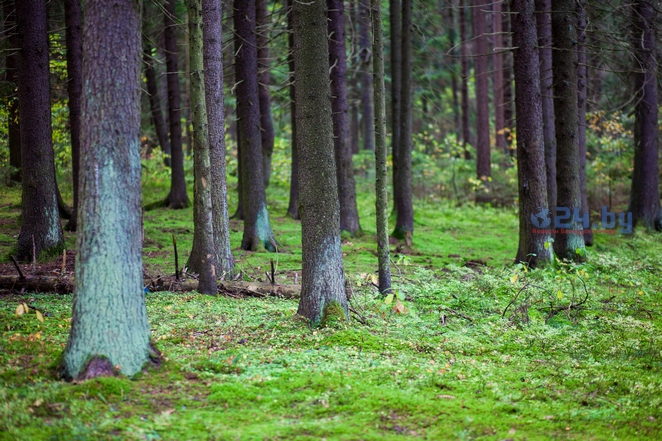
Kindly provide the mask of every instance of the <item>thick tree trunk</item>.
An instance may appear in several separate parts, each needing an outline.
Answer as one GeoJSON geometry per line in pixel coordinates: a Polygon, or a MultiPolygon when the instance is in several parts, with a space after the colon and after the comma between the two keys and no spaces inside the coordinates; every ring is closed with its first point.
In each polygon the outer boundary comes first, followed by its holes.
{"type": "Polygon", "coordinates": [[[140,134],[140,65],[141,53],[140,12],[138,3],[132,0],[117,0],[111,3],[101,0],[87,0],[85,9],[83,82],[85,90],[82,113],[82,124],[80,225],[77,243],[76,282],[71,329],[62,365],[62,375],[68,379],[82,380],[101,375],[112,375],[118,372],[131,376],[137,374],[149,360],[156,361],[158,354],[150,345],[150,329],[144,300],[141,251],[141,202],[139,138],[140,134]]]}
{"type": "Polygon", "coordinates": [[[465,9],[467,0],[460,0],[459,16],[460,26],[460,46],[461,68],[461,114],[462,136],[462,140],[465,151],[465,159],[471,159],[471,154],[467,147],[471,144],[470,115],[470,107],[468,89],[469,67],[469,59],[467,51],[467,38],[468,34],[466,28],[467,21],[465,9]]]}
{"type": "MultiPolygon", "coordinates": [[[[489,135],[490,131],[489,118],[488,69],[488,55],[486,29],[485,4],[484,0],[473,0],[473,9],[474,63],[476,98],[477,111],[476,120],[476,129],[477,133],[476,148],[477,177],[487,186],[488,182],[487,178],[491,176],[490,142],[489,135]]],[[[476,196],[478,202],[489,200],[489,196],[481,189],[476,196]]]]}
{"type": "Polygon", "coordinates": [[[288,44],[289,48],[288,61],[290,80],[289,93],[290,101],[291,135],[291,150],[292,160],[291,165],[290,194],[287,214],[294,219],[300,219],[298,204],[299,190],[299,176],[297,138],[296,109],[296,92],[295,81],[294,46],[292,8],[292,0],[287,0],[287,18],[289,35],[288,36],[288,44]]]}
{"type": "Polygon", "coordinates": [[[493,90],[494,102],[495,124],[495,147],[498,149],[508,153],[508,148],[505,141],[504,101],[503,96],[503,47],[502,22],[502,5],[501,1],[496,1],[493,5],[493,30],[494,36],[493,40],[494,44],[493,67],[493,90]]]}
{"type": "Polygon", "coordinates": [[[223,76],[222,29],[222,0],[203,0],[203,46],[205,93],[208,125],[210,168],[211,167],[211,187],[212,220],[214,236],[214,247],[217,273],[222,277],[232,274],[234,267],[234,259],[231,251],[227,196],[226,173],[226,157],[223,76]]]}
{"type": "Polygon", "coordinates": [[[384,60],[381,0],[371,0],[373,30],[374,34],[373,43],[373,76],[375,107],[375,140],[376,196],[376,222],[377,226],[379,291],[384,294],[391,290],[390,256],[388,230],[388,206],[387,177],[386,113],[384,75],[384,60]]]}
{"type": "Polygon", "coordinates": [[[392,146],[391,150],[393,167],[392,172],[394,200],[398,199],[400,189],[397,184],[398,180],[397,176],[398,170],[399,146],[401,123],[401,87],[402,65],[402,50],[401,45],[402,41],[401,4],[401,0],[389,0],[390,36],[390,55],[391,91],[391,142],[392,146]]]}
{"type": "Polygon", "coordinates": [[[51,126],[49,65],[48,53],[47,12],[45,0],[22,0],[16,3],[16,14],[20,46],[18,59],[19,75],[18,90],[21,127],[22,205],[21,219],[22,223],[17,243],[16,256],[19,260],[26,260],[53,253],[59,253],[64,244],[63,233],[59,218],[51,126]]]}
{"type": "Polygon", "coordinates": [[[239,38],[242,43],[240,49],[236,52],[237,100],[237,113],[239,120],[239,130],[241,162],[242,193],[244,221],[244,232],[241,247],[246,250],[257,250],[261,245],[270,251],[276,251],[277,246],[270,225],[266,202],[263,173],[263,163],[260,126],[260,117],[258,83],[256,26],[255,13],[255,0],[235,2],[234,11],[235,38],[239,38]]]}
{"type": "MultiPolygon", "coordinates": [[[[513,0],[512,5],[513,16],[511,22],[513,31],[514,57],[516,94],[518,182],[519,194],[519,246],[515,262],[527,262],[531,268],[552,263],[551,233],[541,231],[533,221],[536,215],[548,214],[544,150],[543,121],[537,34],[533,0],[513,0]]],[[[546,231],[553,229],[548,225],[546,231]]]]}
{"type": "Polygon", "coordinates": [[[345,46],[344,19],[344,9],[342,0],[327,0],[328,11],[329,61],[331,68],[330,77],[334,140],[334,146],[338,193],[340,204],[340,225],[341,231],[345,231],[353,235],[359,234],[361,231],[358,214],[351,148],[349,142],[348,96],[346,75],[347,65],[345,46]]]}
{"type": "Polygon", "coordinates": [[[170,158],[171,152],[167,126],[161,107],[161,98],[159,91],[156,75],[156,71],[154,67],[154,61],[152,57],[152,47],[147,37],[145,37],[143,49],[144,51],[143,57],[145,68],[144,70],[146,79],[147,91],[149,97],[150,109],[152,116],[152,122],[153,122],[161,150],[168,156],[165,160],[165,165],[170,166],[171,162],[170,158]]]}
{"type": "Polygon", "coordinates": [[[16,9],[14,0],[4,0],[3,4],[4,20],[4,27],[7,34],[8,46],[5,59],[5,80],[8,88],[12,92],[7,94],[8,143],[10,158],[10,166],[15,169],[9,178],[15,182],[21,182],[21,145],[19,119],[19,105],[16,91],[18,79],[18,54],[19,46],[18,33],[16,28],[16,9]]]}
{"type": "Polygon", "coordinates": [[[557,206],[564,210],[569,210],[569,221],[558,226],[566,232],[561,231],[555,236],[554,249],[559,258],[574,260],[585,260],[585,246],[582,231],[584,226],[574,214],[581,211],[580,171],[579,166],[579,150],[577,134],[578,127],[576,46],[577,38],[577,22],[575,12],[575,0],[556,0],[554,4],[552,14],[553,56],[555,128],[557,145],[556,169],[557,173],[557,206]]]}
{"type": "MultiPolygon", "coordinates": [[[[586,170],[586,157],[587,153],[586,136],[586,119],[587,97],[586,34],[586,17],[585,8],[586,0],[577,0],[576,4],[578,23],[578,38],[577,51],[578,63],[577,67],[578,85],[578,135],[580,178],[581,204],[581,214],[590,215],[590,209],[588,205],[587,193],[586,170]]],[[[593,235],[590,221],[588,225],[584,230],[584,240],[586,246],[593,246],[593,235]]]]}
{"type": "Polygon", "coordinates": [[[396,238],[410,242],[414,230],[412,184],[412,59],[412,0],[402,0],[402,35],[401,106],[401,124],[399,146],[398,169],[398,180],[396,184],[399,188],[398,196],[395,200],[397,217],[395,229],[392,235],[396,238]]]}
{"type": "Polygon", "coordinates": [[[73,208],[72,215],[65,228],[70,231],[75,231],[77,227],[77,216],[79,201],[80,135],[81,127],[80,122],[82,94],[82,13],[80,0],[65,0],[66,48],[68,82],[67,80],[69,115],[72,152],[73,198],[73,208]]]}
{"type": "Polygon", "coordinates": [[[190,204],[187,192],[184,171],[184,162],[182,140],[181,111],[181,97],[179,83],[179,75],[177,59],[177,47],[175,17],[175,0],[164,0],[164,27],[167,76],[170,132],[171,162],[171,185],[170,192],[166,200],[166,206],[175,209],[187,208],[190,204]]]}
{"type": "Polygon", "coordinates": [[[271,174],[271,164],[273,152],[275,135],[271,109],[271,102],[269,86],[270,82],[270,71],[269,52],[268,48],[270,23],[267,14],[267,0],[256,0],[256,7],[258,62],[259,100],[261,120],[261,134],[263,158],[264,182],[265,188],[269,185],[271,174]]]}
{"type": "Polygon", "coordinates": [[[345,291],[340,234],[339,205],[334,161],[332,116],[328,75],[329,63],[325,1],[317,0],[309,3],[295,1],[293,8],[294,30],[294,54],[297,71],[296,112],[301,184],[300,191],[300,201],[302,221],[302,288],[298,314],[308,319],[314,327],[331,315],[341,315],[347,318],[347,299],[345,291]]]}
{"type": "Polygon", "coordinates": [[[545,148],[545,158],[547,182],[547,201],[553,217],[555,213],[556,201],[556,142],[554,116],[554,107],[552,61],[552,33],[551,18],[552,0],[535,0],[540,64],[540,78],[542,99],[543,121],[543,132],[545,148]]]}
{"type": "Polygon", "coordinates": [[[640,224],[651,229],[662,230],[662,222],[660,205],[658,151],[658,120],[657,75],[655,23],[656,15],[655,3],[650,0],[638,0],[634,2],[632,12],[633,46],[638,64],[634,75],[635,113],[634,136],[635,153],[630,202],[628,211],[632,212],[633,225],[640,224]]]}
{"type": "Polygon", "coordinates": [[[192,109],[194,137],[194,224],[193,247],[188,262],[188,267],[194,272],[199,274],[199,283],[198,292],[206,294],[217,294],[216,275],[216,255],[214,243],[214,231],[212,219],[211,175],[210,152],[204,78],[202,0],[188,0],[190,71],[190,97],[192,109]]]}
{"type": "Polygon", "coordinates": [[[372,65],[371,58],[371,33],[369,0],[358,0],[359,10],[359,49],[358,56],[361,64],[360,71],[361,99],[361,110],[362,118],[361,122],[363,139],[363,150],[374,151],[374,118],[373,95],[373,89],[371,69],[372,65]]]}

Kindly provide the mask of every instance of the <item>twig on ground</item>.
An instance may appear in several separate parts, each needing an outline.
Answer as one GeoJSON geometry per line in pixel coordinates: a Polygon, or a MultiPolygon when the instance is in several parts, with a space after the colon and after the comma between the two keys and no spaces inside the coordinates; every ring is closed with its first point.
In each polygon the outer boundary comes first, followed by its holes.
{"type": "Polygon", "coordinates": [[[9,256],[18,272],[21,280],[26,278],[22,272],[18,263],[13,255],[11,255],[9,256]]]}

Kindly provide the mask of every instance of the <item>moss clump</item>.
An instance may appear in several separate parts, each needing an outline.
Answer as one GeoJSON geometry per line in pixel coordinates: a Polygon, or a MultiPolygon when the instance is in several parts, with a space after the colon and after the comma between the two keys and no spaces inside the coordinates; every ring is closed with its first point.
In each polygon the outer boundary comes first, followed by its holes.
{"type": "Polygon", "coordinates": [[[337,302],[331,302],[325,306],[323,311],[322,318],[320,323],[322,327],[334,327],[332,328],[340,327],[348,322],[348,317],[346,312],[344,308],[337,302]]]}

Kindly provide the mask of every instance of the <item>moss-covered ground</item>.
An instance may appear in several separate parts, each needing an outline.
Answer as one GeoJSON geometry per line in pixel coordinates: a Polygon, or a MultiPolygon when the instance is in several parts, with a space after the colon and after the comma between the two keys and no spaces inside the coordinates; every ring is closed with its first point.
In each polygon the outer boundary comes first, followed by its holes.
{"type": "MultiPolygon", "coordinates": [[[[418,200],[412,249],[393,244],[393,282],[406,311],[399,313],[378,294],[373,284],[376,272],[374,202],[368,179],[359,179],[359,206],[364,236],[343,238],[346,275],[351,283],[352,320],[312,330],[296,314],[296,300],[218,297],[187,293],[146,293],[146,299],[154,340],[166,359],[162,366],[133,378],[101,378],[73,385],[56,379],[55,369],[69,332],[72,296],[41,293],[3,293],[0,298],[0,440],[201,440],[322,439],[535,440],[539,439],[624,440],[662,439],[662,298],[661,291],[662,247],[659,236],[640,232],[630,237],[598,235],[585,266],[563,265],[533,272],[512,264],[517,245],[517,216],[514,208],[456,207],[447,202],[418,200]],[[16,316],[16,307],[23,302],[43,313],[43,324],[34,312],[16,316]]],[[[241,222],[232,221],[232,243],[237,263],[246,279],[264,278],[271,258],[277,265],[277,283],[294,283],[301,271],[300,223],[285,217],[288,190],[277,182],[268,189],[272,227],[280,246],[278,254],[240,252],[241,222]]],[[[145,264],[148,274],[173,273],[172,234],[176,236],[182,264],[192,243],[192,210],[154,210],[145,212],[145,264]]],[[[18,233],[20,190],[3,188],[0,192],[0,251],[4,260],[18,233]]],[[[165,196],[167,189],[145,169],[145,175],[155,179],[145,186],[145,204],[165,196]]],[[[74,235],[68,234],[67,248],[74,247],[74,235]]]]}

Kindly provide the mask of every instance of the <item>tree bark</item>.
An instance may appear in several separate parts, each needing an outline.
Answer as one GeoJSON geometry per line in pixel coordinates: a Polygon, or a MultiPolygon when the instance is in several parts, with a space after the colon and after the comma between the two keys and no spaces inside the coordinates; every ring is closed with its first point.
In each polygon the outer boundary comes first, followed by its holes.
{"type": "Polygon", "coordinates": [[[6,0],[3,2],[4,20],[4,26],[7,36],[8,46],[5,59],[5,79],[7,86],[11,91],[7,97],[8,143],[10,158],[10,165],[15,170],[9,177],[14,182],[21,182],[21,139],[19,120],[19,104],[16,92],[18,79],[18,53],[20,44],[16,27],[16,9],[14,0],[6,0]]]}
{"type": "Polygon", "coordinates": [[[375,105],[375,157],[376,179],[375,185],[376,189],[376,217],[378,252],[378,288],[381,294],[386,294],[391,288],[390,257],[388,230],[388,213],[387,168],[386,161],[387,157],[386,132],[386,113],[384,75],[384,59],[381,0],[371,0],[374,38],[373,36],[373,77],[375,105]]]}
{"type": "MultiPolygon", "coordinates": [[[[577,88],[578,94],[578,136],[580,179],[581,205],[581,213],[589,216],[590,212],[588,204],[587,193],[586,170],[586,157],[587,153],[586,136],[587,87],[587,72],[586,41],[586,17],[585,8],[586,0],[577,0],[576,5],[578,24],[578,36],[577,53],[578,61],[577,68],[578,84],[577,88]]],[[[586,246],[593,246],[593,235],[590,221],[588,225],[584,230],[584,241],[586,246]]]]}
{"type": "Polygon", "coordinates": [[[576,45],[577,39],[577,22],[575,14],[575,0],[556,0],[552,11],[553,59],[555,127],[557,148],[556,168],[557,172],[557,206],[570,211],[570,218],[564,235],[561,231],[555,236],[554,249],[558,257],[571,260],[585,260],[585,247],[583,235],[576,232],[583,230],[583,224],[574,215],[576,210],[581,211],[581,200],[579,158],[579,150],[577,134],[578,125],[576,45]]]}
{"type": "Polygon", "coordinates": [[[447,12],[445,15],[447,22],[447,29],[449,41],[449,44],[452,49],[450,61],[451,65],[450,71],[451,79],[452,102],[454,121],[454,132],[456,136],[456,139],[459,143],[462,139],[462,129],[458,82],[457,67],[458,67],[457,62],[458,55],[456,36],[456,21],[454,12],[457,6],[456,5],[456,0],[452,0],[450,6],[446,8],[447,12]]]}
{"type": "Polygon", "coordinates": [[[503,96],[503,53],[502,16],[502,5],[501,1],[496,1],[493,5],[493,26],[494,40],[493,71],[493,90],[494,102],[495,124],[495,147],[498,149],[508,153],[508,148],[505,141],[504,101],[503,96]]]}
{"type": "Polygon", "coordinates": [[[300,168],[300,205],[302,221],[302,288],[298,314],[308,319],[314,327],[330,315],[340,315],[347,317],[347,299],[345,291],[340,234],[339,205],[334,161],[332,116],[328,75],[329,63],[325,0],[315,0],[311,2],[293,2],[294,35],[294,54],[297,71],[296,112],[300,168]]]}
{"type": "Polygon", "coordinates": [[[65,228],[69,231],[75,231],[77,227],[77,216],[79,201],[80,135],[81,127],[80,123],[82,94],[82,13],[80,0],[65,0],[66,48],[68,85],[68,100],[72,153],[73,197],[73,212],[65,228]]]}
{"type": "Polygon", "coordinates": [[[299,176],[297,138],[296,109],[296,92],[295,81],[294,46],[292,8],[292,0],[287,0],[287,19],[289,35],[288,36],[288,44],[289,48],[288,61],[290,80],[289,92],[290,104],[291,140],[291,152],[292,160],[291,165],[290,194],[287,214],[294,219],[300,219],[298,204],[299,190],[299,176]]]}
{"type": "Polygon", "coordinates": [[[359,10],[359,49],[358,56],[361,64],[360,71],[361,99],[361,110],[362,118],[361,122],[363,139],[363,150],[374,151],[374,118],[373,95],[373,89],[371,69],[371,42],[370,13],[369,0],[358,0],[359,10]]]}
{"type": "Polygon", "coordinates": [[[398,196],[395,200],[397,217],[395,229],[392,235],[396,238],[410,242],[414,231],[412,187],[412,102],[412,0],[402,0],[402,34],[401,107],[401,121],[398,164],[398,180],[396,184],[399,188],[398,196]]]}
{"type": "Polygon", "coordinates": [[[22,207],[21,219],[22,223],[16,249],[16,257],[20,260],[26,260],[54,253],[59,253],[64,245],[63,233],[59,218],[53,148],[52,144],[47,22],[46,0],[23,0],[16,3],[16,16],[20,47],[18,58],[19,75],[18,81],[19,110],[21,125],[22,207]]]}
{"type": "Polygon", "coordinates": [[[168,93],[170,132],[171,162],[171,187],[165,205],[174,209],[182,209],[190,205],[185,182],[181,119],[181,97],[179,83],[179,75],[177,59],[177,48],[175,16],[175,0],[164,0],[164,27],[168,93]]]}
{"type": "MultiPolygon", "coordinates": [[[[514,116],[513,107],[514,103],[513,90],[513,56],[511,51],[504,54],[503,73],[503,101],[504,115],[505,139],[510,155],[515,156],[516,148],[512,147],[514,120],[514,116]]],[[[502,4],[503,17],[502,24],[502,30],[504,33],[504,47],[512,47],[512,36],[510,22],[510,14],[509,1],[502,4]]]]}
{"type": "Polygon", "coordinates": [[[159,91],[154,62],[152,55],[152,46],[146,34],[143,43],[143,47],[144,53],[143,57],[145,68],[144,70],[146,79],[147,90],[153,122],[161,150],[167,156],[165,160],[165,165],[170,166],[171,162],[170,158],[171,154],[170,142],[168,136],[168,129],[161,107],[161,97],[159,91]]]}
{"type": "Polygon", "coordinates": [[[334,146],[338,193],[340,204],[340,229],[356,236],[361,232],[357,207],[353,165],[351,148],[348,141],[349,130],[348,123],[348,96],[346,75],[347,65],[345,46],[344,17],[344,8],[342,0],[327,0],[328,12],[329,52],[330,57],[329,61],[331,68],[330,76],[332,113],[333,118],[334,146]]]}
{"type": "MultiPolygon", "coordinates": [[[[514,56],[516,96],[517,130],[517,151],[519,202],[519,246],[515,262],[526,262],[532,268],[549,264],[554,260],[551,245],[551,234],[537,229],[533,222],[534,216],[548,213],[545,165],[545,150],[543,130],[543,117],[537,35],[533,0],[514,0],[511,5],[513,14],[511,24],[513,32],[514,56]]],[[[547,231],[553,229],[548,225],[547,231]]]]}
{"type": "Polygon", "coordinates": [[[203,0],[203,44],[205,97],[207,112],[209,144],[209,153],[211,172],[211,196],[215,259],[217,272],[222,278],[233,273],[234,267],[234,259],[231,251],[228,212],[226,174],[226,158],[223,71],[222,30],[222,0],[203,0]]]}
{"type": "Polygon", "coordinates": [[[68,379],[82,380],[101,375],[112,375],[118,372],[130,376],[137,374],[149,360],[156,361],[159,356],[150,343],[150,329],[144,300],[141,249],[140,122],[140,71],[141,45],[139,4],[132,0],[116,0],[112,4],[101,0],[86,0],[83,47],[85,62],[83,69],[84,98],[82,111],[80,221],[77,244],[76,281],[71,329],[62,364],[62,375],[68,379]]]}
{"type": "MultiPolygon", "coordinates": [[[[491,176],[490,144],[489,135],[490,131],[489,120],[488,70],[488,57],[486,29],[485,4],[483,0],[473,0],[473,7],[474,64],[475,78],[476,100],[477,107],[476,124],[477,137],[476,142],[476,152],[477,178],[483,180],[486,186],[488,182],[487,178],[491,176]]],[[[475,198],[481,202],[489,199],[482,189],[475,198]]]]}
{"type": "Polygon", "coordinates": [[[261,134],[263,158],[264,182],[265,188],[269,185],[271,174],[271,164],[273,152],[275,135],[271,109],[271,102],[269,86],[270,82],[268,40],[269,42],[269,23],[267,13],[267,0],[256,0],[256,7],[258,62],[259,99],[261,122],[261,134]]]}
{"type": "Polygon", "coordinates": [[[214,243],[214,231],[212,219],[211,175],[210,152],[204,78],[203,43],[203,21],[202,16],[203,0],[188,0],[190,73],[190,97],[192,110],[194,138],[194,204],[193,208],[194,216],[194,226],[193,247],[188,262],[188,267],[194,272],[199,274],[199,283],[198,292],[205,294],[217,294],[216,275],[216,255],[214,243]]]}
{"type": "Polygon", "coordinates": [[[277,246],[271,230],[266,203],[263,172],[263,163],[260,126],[260,118],[257,63],[256,16],[255,0],[235,2],[234,21],[236,38],[240,38],[241,46],[235,55],[237,80],[237,113],[239,120],[242,190],[244,222],[244,232],[241,247],[246,250],[257,250],[261,245],[270,251],[276,251],[277,246]]]}
{"type": "Polygon", "coordinates": [[[471,154],[468,147],[471,143],[471,133],[469,119],[470,108],[468,90],[469,66],[469,59],[467,51],[467,38],[468,34],[466,30],[467,19],[465,11],[466,7],[466,0],[460,0],[459,16],[460,26],[460,47],[461,69],[461,114],[462,136],[462,140],[464,148],[464,155],[466,160],[471,159],[471,154]]]}
{"type": "Polygon", "coordinates": [[[401,0],[389,0],[390,36],[390,55],[391,91],[391,134],[392,172],[394,200],[397,200],[400,189],[397,184],[398,182],[398,170],[399,146],[401,123],[401,88],[402,66],[402,45],[401,0]]]}
{"type": "Polygon", "coordinates": [[[554,116],[554,107],[552,61],[552,31],[551,20],[552,0],[535,0],[540,64],[540,78],[542,98],[543,122],[543,131],[545,150],[545,157],[547,184],[547,197],[548,205],[554,217],[555,212],[557,192],[556,187],[556,144],[554,116]]]}
{"type": "Polygon", "coordinates": [[[658,151],[658,114],[656,44],[655,27],[656,11],[654,2],[650,0],[635,0],[632,9],[633,46],[638,64],[634,76],[635,112],[634,137],[634,166],[632,178],[631,196],[628,211],[632,212],[633,226],[639,224],[651,229],[662,230],[662,221],[660,205],[658,151]]]}

